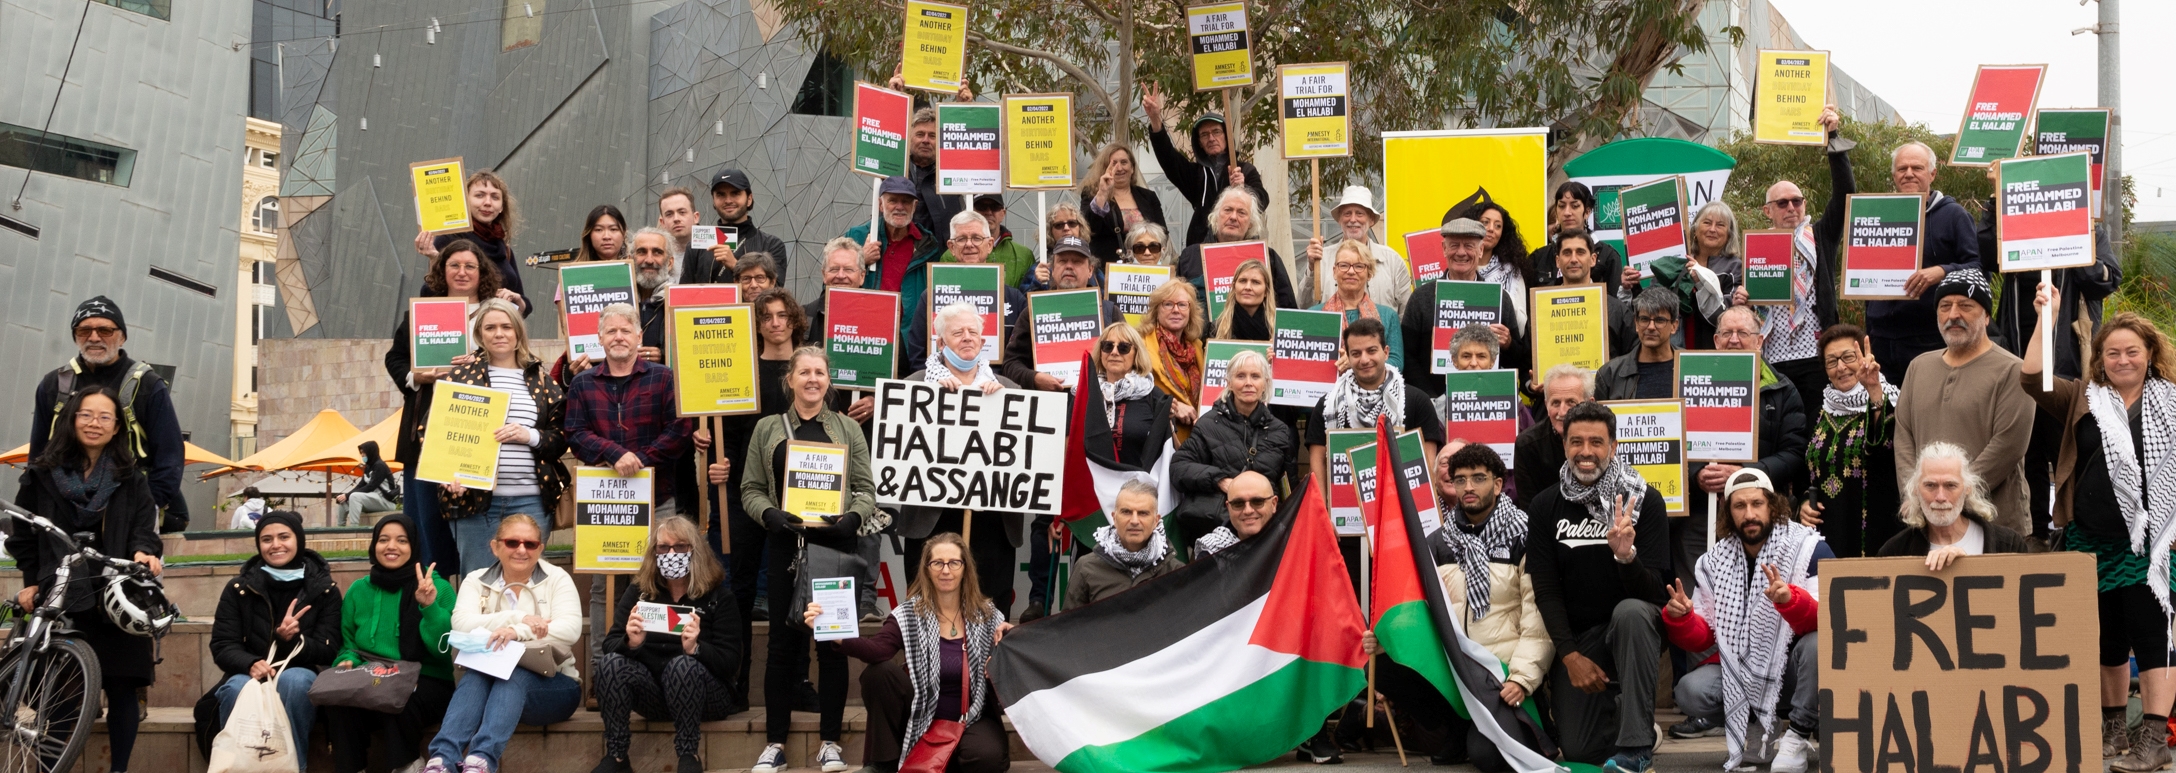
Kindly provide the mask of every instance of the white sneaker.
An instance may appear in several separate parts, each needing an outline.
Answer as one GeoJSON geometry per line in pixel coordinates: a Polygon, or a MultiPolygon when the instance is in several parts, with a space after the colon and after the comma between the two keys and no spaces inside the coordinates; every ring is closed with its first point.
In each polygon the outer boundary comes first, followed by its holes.
{"type": "Polygon", "coordinates": [[[750,773],[783,773],[788,769],[784,757],[783,744],[772,743],[766,747],[750,770],[750,773]]]}
{"type": "Polygon", "coordinates": [[[821,744],[817,758],[818,765],[824,773],[843,773],[851,767],[843,760],[843,748],[835,742],[826,741],[821,744]]]}
{"type": "Polygon", "coordinates": [[[1817,744],[1793,730],[1787,730],[1781,735],[1771,767],[1771,773],[1806,773],[1809,759],[1817,753],[1817,744]]]}

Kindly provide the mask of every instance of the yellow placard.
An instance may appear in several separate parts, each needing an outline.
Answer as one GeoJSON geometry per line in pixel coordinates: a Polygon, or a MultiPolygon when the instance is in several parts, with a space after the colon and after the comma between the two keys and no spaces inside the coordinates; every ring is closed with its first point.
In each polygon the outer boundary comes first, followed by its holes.
{"type": "Polygon", "coordinates": [[[573,496],[575,504],[575,552],[574,571],[586,573],[633,573],[639,570],[647,554],[654,500],[654,472],[652,468],[641,468],[632,476],[620,476],[612,467],[576,467],[573,496]]]}
{"type": "Polygon", "coordinates": [[[1255,80],[1251,59],[1250,35],[1245,4],[1241,2],[1225,2],[1192,6],[1187,9],[1189,37],[1191,41],[1193,80],[1196,92],[1249,85],[1255,80]]]}
{"type": "Polygon", "coordinates": [[[1060,189],[1074,187],[1071,111],[1071,94],[1020,94],[1004,96],[1004,173],[1007,186],[1016,189],[1060,189]]]}
{"type": "Polygon", "coordinates": [[[441,380],[435,383],[432,400],[428,410],[421,450],[414,473],[417,479],[438,483],[452,483],[471,488],[494,489],[500,449],[495,433],[506,424],[510,397],[509,393],[496,389],[441,380]]]}
{"type": "MultiPolygon", "coordinates": [[[[1441,228],[1447,213],[1484,198],[1505,207],[1529,248],[1542,244],[1549,223],[1548,152],[1546,128],[1511,128],[1507,129],[1384,132],[1385,233],[1404,234],[1441,228]]],[[[1406,239],[1391,239],[1391,246],[1404,255],[1406,239]]]]}
{"type": "Polygon", "coordinates": [[[472,229],[466,207],[462,159],[458,157],[410,164],[418,223],[422,229],[433,234],[464,232],[472,229]]]}
{"type": "Polygon", "coordinates": [[[1346,63],[1284,65],[1279,67],[1280,128],[1284,139],[1284,156],[1289,159],[1351,156],[1349,104],[1349,72],[1346,63]]]}
{"type": "Polygon", "coordinates": [[[669,363],[675,377],[676,406],[680,417],[759,413],[759,390],[757,386],[757,338],[751,305],[733,305],[672,308],[669,312],[669,363]]]}
{"type": "Polygon", "coordinates": [[[922,0],[907,0],[902,39],[902,77],[907,88],[946,93],[958,92],[964,75],[964,62],[967,48],[968,6],[922,0]]]}
{"type": "Polygon", "coordinates": [[[1118,309],[1128,325],[1137,325],[1147,312],[1148,297],[1171,278],[1173,267],[1169,266],[1128,263],[1112,263],[1105,267],[1104,288],[1107,296],[1118,309]]]}
{"type": "Polygon", "coordinates": [[[1532,321],[1533,374],[1543,374],[1558,363],[1569,363],[1586,370],[1596,370],[1608,360],[1607,313],[1604,287],[1599,285],[1538,288],[1530,290],[1530,313],[1532,321]]]}
{"type": "Polygon", "coordinates": [[[1675,516],[1686,515],[1686,466],[1683,461],[1683,432],[1682,405],[1679,400],[1646,400],[1642,401],[1609,401],[1604,403],[1618,417],[1617,458],[1631,465],[1664,500],[1668,514],[1675,516]]]}
{"type": "Polygon", "coordinates": [[[1760,50],[1757,54],[1757,67],[1752,110],[1754,141],[1758,143],[1819,146],[1826,143],[1826,131],[1819,120],[1827,101],[1828,73],[1828,51],[1760,50]]]}
{"type": "Polygon", "coordinates": [[[785,475],[781,509],[809,523],[821,522],[823,516],[843,514],[849,462],[846,447],[832,444],[796,441],[788,443],[783,467],[785,475]]]}

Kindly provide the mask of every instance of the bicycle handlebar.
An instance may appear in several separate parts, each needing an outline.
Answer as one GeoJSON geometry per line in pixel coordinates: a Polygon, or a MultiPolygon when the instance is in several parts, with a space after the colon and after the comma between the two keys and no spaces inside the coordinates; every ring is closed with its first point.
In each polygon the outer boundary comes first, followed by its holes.
{"type": "Polygon", "coordinates": [[[61,540],[75,553],[89,559],[94,563],[101,563],[124,572],[149,576],[149,568],[132,560],[107,556],[91,546],[77,544],[73,536],[44,517],[29,512],[10,500],[0,498],[0,513],[40,529],[61,540]]]}

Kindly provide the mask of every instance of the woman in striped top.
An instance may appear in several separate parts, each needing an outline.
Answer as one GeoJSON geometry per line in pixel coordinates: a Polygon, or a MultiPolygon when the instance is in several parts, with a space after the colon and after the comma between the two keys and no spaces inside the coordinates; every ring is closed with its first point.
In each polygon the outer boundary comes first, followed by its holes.
{"type": "Polygon", "coordinates": [[[474,335],[480,346],[472,362],[455,368],[446,378],[455,382],[498,389],[510,395],[507,423],[494,433],[500,445],[496,484],[492,490],[470,489],[457,484],[443,484],[444,517],[451,524],[464,570],[486,566],[493,560],[489,544],[502,518],[516,513],[534,516],[546,541],[559,498],[567,483],[567,473],[559,461],[568,446],[562,427],[565,407],[564,391],[545,371],[542,362],[530,351],[523,318],[511,304],[495,299],[482,303],[474,317],[474,335]]]}

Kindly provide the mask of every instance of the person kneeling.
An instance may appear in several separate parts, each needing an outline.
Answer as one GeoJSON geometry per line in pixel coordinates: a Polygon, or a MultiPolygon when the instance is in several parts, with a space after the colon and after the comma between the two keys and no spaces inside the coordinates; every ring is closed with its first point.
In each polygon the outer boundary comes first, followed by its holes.
{"type": "Polygon", "coordinates": [[[705,769],[699,755],[702,722],[722,720],[739,709],[732,699],[740,646],[737,604],[721,567],[691,520],[670,515],[656,526],[649,551],[630,591],[618,598],[613,625],[602,644],[603,654],[594,666],[600,710],[605,724],[605,754],[594,773],[630,773],[631,715],[635,711],[652,720],[672,721],[678,773],[700,773],[705,769]],[[638,604],[663,613],[663,625],[638,612],[638,604]]]}
{"type": "Polygon", "coordinates": [[[1168,544],[1158,507],[1158,491],[1153,485],[1140,480],[1129,480],[1123,484],[1115,500],[1114,516],[1110,524],[1095,530],[1095,551],[1075,561],[1071,586],[1066,595],[1065,609],[1073,609],[1110,597],[1152,579],[1178,570],[1182,565],[1168,544]]]}

